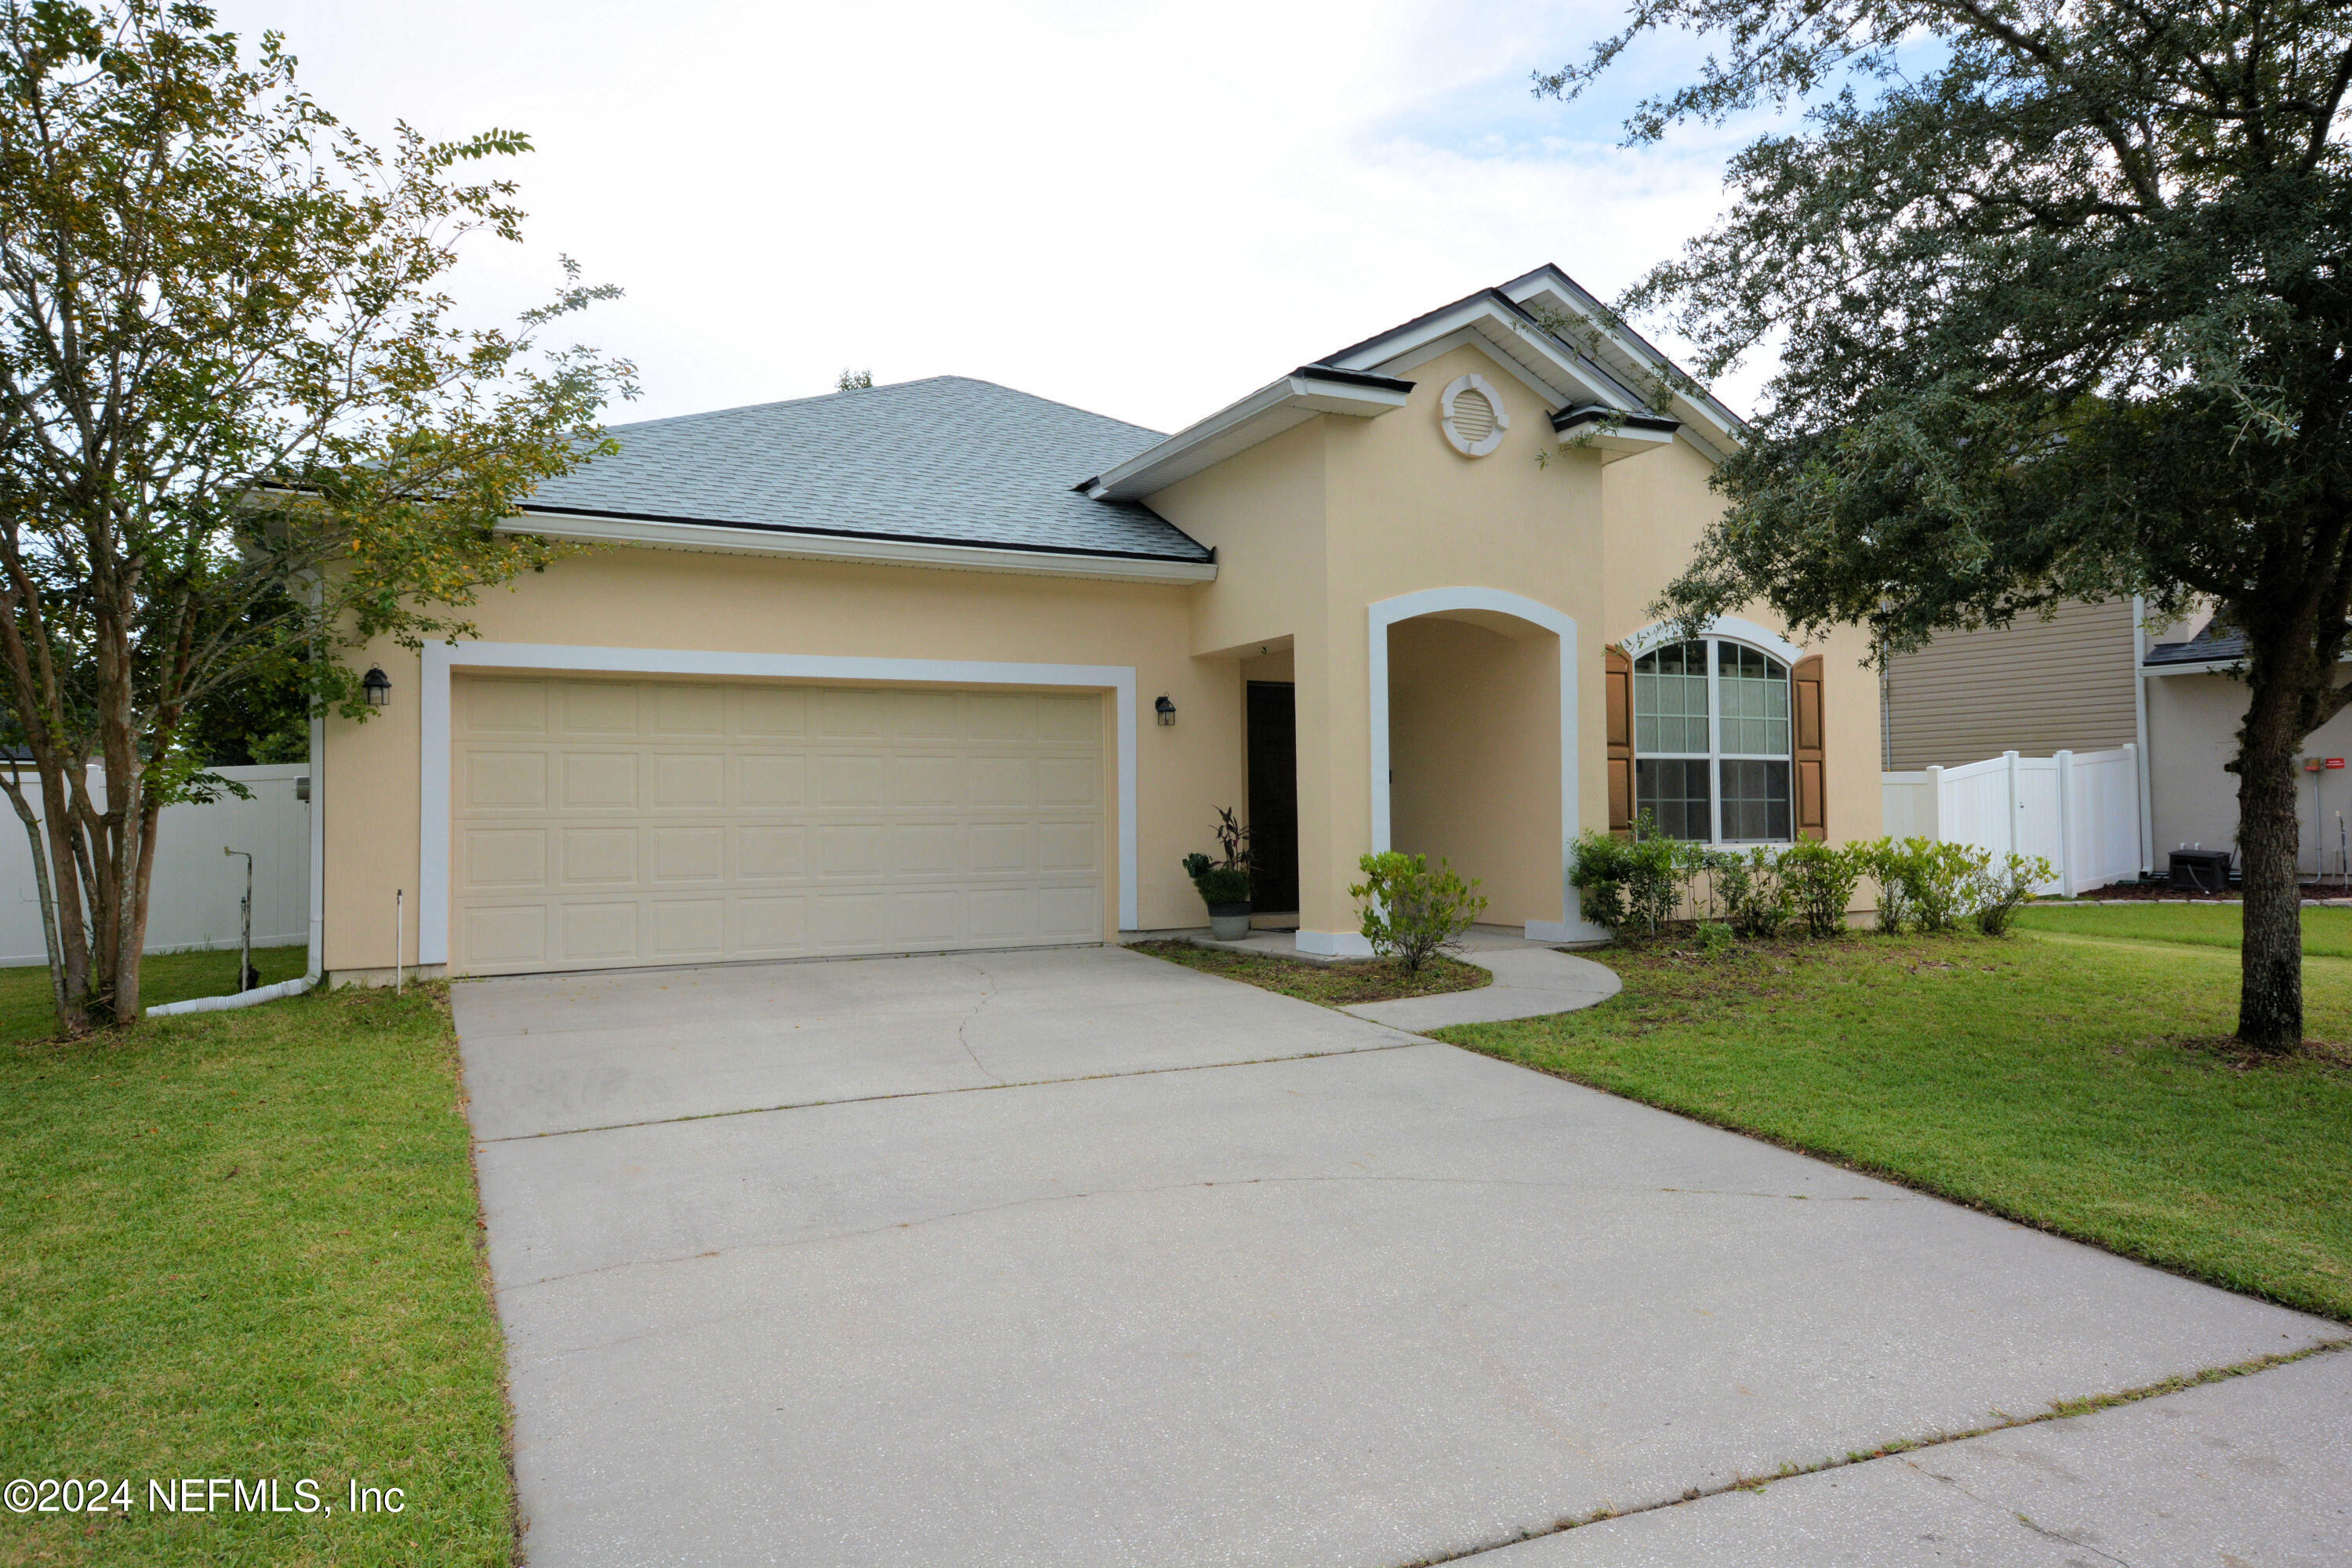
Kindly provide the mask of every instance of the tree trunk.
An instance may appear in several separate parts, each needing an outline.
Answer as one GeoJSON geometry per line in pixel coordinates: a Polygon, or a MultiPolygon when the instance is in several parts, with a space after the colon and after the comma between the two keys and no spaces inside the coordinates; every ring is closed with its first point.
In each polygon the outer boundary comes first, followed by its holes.
{"type": "Polygon", "coordinates": [[[2297,1048],[2304,1035],[2296,753],[2304,736],[2296,691],[2289,680],[2265,679],[2259,657],[2251,670],[2252,694],[2234,766],[2239,773],[2239,843],[2243,872],[2242,991],[2237,1039],[2245,1047],[2269,1052],[2297,1048]]]}

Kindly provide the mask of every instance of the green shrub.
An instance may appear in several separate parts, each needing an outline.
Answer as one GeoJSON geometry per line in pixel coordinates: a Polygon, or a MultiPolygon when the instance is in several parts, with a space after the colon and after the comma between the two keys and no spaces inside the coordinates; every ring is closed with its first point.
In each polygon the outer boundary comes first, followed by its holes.
{"type": "Polygon", "coordinates": [[[1769,939],[1780,933],[1790,914],[1790,894],[1780,870],[1780,851],[1758,845],[1743,854],[1737,851],[1717,852],[1709,858],[1712,894],[1733,934],[1748,940],[1769,939]]]}
{"type": "Polygon", "coordinates": [[[1630,875],[1631,845],[1606,833],[1587,829],[1571,845],[1573,864],[1569,881],[1578,889],[1583,918],[1613,932],[1621,929],[1627,919],[1625,884],[1630,875]]]}
{"type": "Polygon", "coordinates": [[[1912,923],[1911,877],[1910,857],[1903,844],[1888,837],[1848,847],[1863,870],[1873,879],[1877,887],[1876,926],[1882,932],[1899,933],[1912,923]]]}
{"type": "Polygon", "coordinates": [[[1979,851],[1970,879],[1969,894],[1974,904],[1973,916],[1980,931],[1990,937],[2006,934],[2017,910],[2034,898],[2033,885],[2054,878],[2054,868],[2043,858],[2010,852],[1998,868],[1993,868],[1990,852],[1979,851]]]}
{"type": "Polygon", "coordinates": [[[1846,928],[1846,912],[1864,867],[1866,847],[1833,847],[1822,842],[1805,840],[1783,849],[1778,858],[1778,870],[1795,909],[1811,936],[1827,938],[1842,934],[1846,928]]]}
{"type": "Polygon", "coordinates": [[[1738,944],[1732,926],[1720,921],[1703,921],[1697,923],[1696,933],[1699,949],[1703,956],[1710,960],[1720,958],[1738,944]]]}
{"type": "Polygon", "coordinates": [[[1455,946],[1489,902],[1475,892],[1477,879],[1466,884],[1442,861],[1438,870],[1430,870],[1423,858],[1391,851],[1363,856],[1359,864],[1367,880],[1348,889],[1350,897],[1362,900],[1361,932],[1381,957],[1399,960],[1409,972],[1415,972],[1438,952],[1455,946]]]}

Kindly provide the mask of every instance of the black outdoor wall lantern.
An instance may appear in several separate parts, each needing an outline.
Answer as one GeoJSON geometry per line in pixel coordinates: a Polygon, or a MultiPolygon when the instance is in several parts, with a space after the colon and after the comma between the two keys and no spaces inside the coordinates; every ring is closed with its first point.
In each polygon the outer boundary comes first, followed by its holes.
{"type": "Polygon", "coordinates": [[[369,707],[381,709],[388,706],[391,699],[391,681],[380,666],[371,666],[363,677],[362,682],[365,701],[369,707]]]}
{"type": "Polygon", "coordinates": [[[1154,709],[1159,724],[1162,726],[1171,726],[1175,723],[1176,714],[1175,705],[1168,695],[1163,694],[1155,699],[1154,709]]]}

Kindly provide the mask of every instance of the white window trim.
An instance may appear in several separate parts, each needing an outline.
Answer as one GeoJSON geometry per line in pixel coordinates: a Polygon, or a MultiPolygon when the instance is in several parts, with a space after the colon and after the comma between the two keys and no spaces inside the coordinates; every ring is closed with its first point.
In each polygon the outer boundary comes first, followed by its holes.
{"type": "MultiPolygon", "coordinates": [[[[1687,633],[1675,622],[1656,623],[1620,644],[1633,661],[1662,647],[1687,640],[1726,640],[1759,647],[1781,662],[1790,688],[1791,750],[1785,757],[1759,753],[1727,753],[1722,747],[1720,687],[1718,663],[1711,649],[1706,662],[1709,751],[1704,755],[1683,752],[1653,752],[1654,760],[1703,760],[1709,765],[1709,847],[1726,848],[1795,844],[1794,754],[1795,701],[1793,670],[1804,651],[1761,626],[1736,617],[1716,617],[1696,633],[1687,633]],[[1724,837],[1722,821],[1724,796],[1721,764],[1726,761],[1786,761],[1790,766],[1791,837],[1730,840],[1724,837]]],[[[1633,719],[1637,735],[1640,717],[1636,700],[1633,719]]],[[[1634,805],[1637,815],[1640,808],[1637,782],[1634,805]]],[[[1643,754],[1635,748],[1636,768],[1643,754]]]]}
{"type": "MultiPolygon", "coordinates": [[[[1578,728],[1577,621],[1541,603],[1505,591],[1479,586],[1427,589],[1369,605],[1370,789],[1372,849],[1381,853],[1392,847],[1389,681],[1389,630],[1398,622],[1448,610],[1476,610],[1510,616],[1555,634],[1559,651],[1560,921],[1527,921],[1524,932],[1530,941],[1607,941],[1608,931],[1583,919],[1569,878],[1572,869],[1572,845],[1580,831],[1578,728]]],[[[1328,955],[1370,956],[1371,948],[1359,932],[1318,932],[1301,930],[1296,940],[1299,951],[1328,955]]]]}
{"type": "Polygon", "coordinates": [[[648,678],[674,676],[1098,689],[1116,692],[1118,900],[1120,929],[1136,930],[1139,924],[1137,769],[1139,722],[1135,667],[769,654],[707,650],[587,647],[575,645],[475,642],[455,646],[436,642],[423,648],[421,707],[419,918],[417,963],[447,963],[452,797],[451,686],[454,672],[481,670],[539,670],[648,678]]]}

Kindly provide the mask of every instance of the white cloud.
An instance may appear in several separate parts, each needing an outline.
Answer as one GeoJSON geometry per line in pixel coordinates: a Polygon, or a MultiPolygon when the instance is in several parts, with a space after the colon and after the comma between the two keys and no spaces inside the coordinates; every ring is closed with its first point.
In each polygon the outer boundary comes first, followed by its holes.
{"type": "MultiPolygon", "coordinates": [[[[1616,5],[1361,4],[1131,3],[625,5],[566,0],[230,0],[226,26],[285,31],[320,101],[376,138],[398,117],[443,137],[500,124],[530,131],[541,150],[520,165],[531,242],[521,253],[485,241],[466,271],[467,297],[510,308],[552,284],[559,251],[629,292],[596,316],[590,336],[640,363],[646,396],[625,419],[824,392],[845,364],[892,381],[944,373],[976,375],[1165,429],[1191,421],[1298,363],[1549,259],[1607,295],[1674,250],[1716,210],[1725,136],[1630,153],[1612,145],[1622,101],[1570,107],[1528,99],[1528,71],[1571,57],[1618,19],[1616,5]]],[[[1722,389],[1741,402],[1755,376],[1722,389]]]]}

